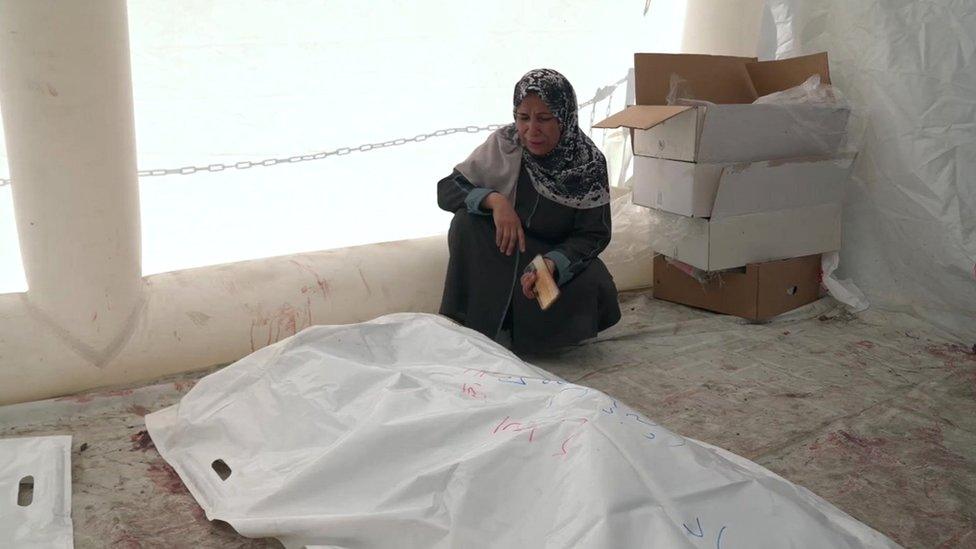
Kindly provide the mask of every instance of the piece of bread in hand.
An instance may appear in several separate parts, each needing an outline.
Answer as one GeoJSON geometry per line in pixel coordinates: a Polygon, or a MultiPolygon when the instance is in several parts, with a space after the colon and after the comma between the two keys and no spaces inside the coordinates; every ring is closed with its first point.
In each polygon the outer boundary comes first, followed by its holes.
{"type": "Polygon", "coordinates": [[[537,276],[534,288],[537,300],[542,310],[546,310],[558,299],[560,292],[558,287],[550,272],[542,255],[538,255],[531,261],[537,276]]]}

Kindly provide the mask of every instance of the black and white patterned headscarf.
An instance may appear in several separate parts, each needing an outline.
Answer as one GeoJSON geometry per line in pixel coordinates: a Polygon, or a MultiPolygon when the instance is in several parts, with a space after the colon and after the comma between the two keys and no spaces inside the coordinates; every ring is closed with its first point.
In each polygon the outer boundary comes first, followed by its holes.
{"type": "Polygon", "coordinates": [[[536,69],[525,74],[515,86],[513,101],[513,116],[528,93],[534,93],[540,97],[560,123],[560,138],[555,148],[544,157],[537,157],[520,144],[515,122],[497,130],[463,162],[456,167],[474,185],[492,188],[513,200],[520,166],[524,165],[536,191],[540,194],[560,204],[579,209],[599,207],[609,203],[610,199],[607,169],[605,157],[579,127],[577,100],[573,87],[563,75],[551,69],[536,69]]]}

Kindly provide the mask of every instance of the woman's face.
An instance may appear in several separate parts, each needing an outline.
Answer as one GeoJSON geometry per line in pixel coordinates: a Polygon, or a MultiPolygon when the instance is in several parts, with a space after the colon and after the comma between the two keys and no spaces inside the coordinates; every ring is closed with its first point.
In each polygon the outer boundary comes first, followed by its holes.
{"type": "Polygon", "coordinates": [[[551,112],[543,100],[537,94],[531,93],[526,95],[522,102],[516,109],[516,125],[520,141],[531,153],[537,156],[545,156],[555,148],[559,141],[561,135],[559,121],[551,112]]]}

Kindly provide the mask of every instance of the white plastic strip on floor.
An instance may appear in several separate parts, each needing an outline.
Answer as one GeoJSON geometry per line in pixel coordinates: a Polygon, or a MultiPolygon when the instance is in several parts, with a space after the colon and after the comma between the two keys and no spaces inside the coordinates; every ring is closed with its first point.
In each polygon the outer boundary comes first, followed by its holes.
{"type": "Polygon", "coordinates": [[[56,549],[73,548],[73,527],[71,517],[71,436],[45,436],[20,438],[0,439],[0,546],[13,549],[42,547],[56,549]]]}
{"type": "Polygon", "coordinates": [[[160,453],[174,467],[210,519],[224,520],[246,537],[277,537],[288,547],[380,548],[527,547],[567,548],[648,547],[674,548],[897,547],[893,542],[806,490],[749,461],[718,448],[672,433],[603,393],[556,379],[525,363],[487,338],[434,315],[394,314],[361,324],[311,327],[201,380],[178,404],[145,417],[147,428],[160,453]]]}

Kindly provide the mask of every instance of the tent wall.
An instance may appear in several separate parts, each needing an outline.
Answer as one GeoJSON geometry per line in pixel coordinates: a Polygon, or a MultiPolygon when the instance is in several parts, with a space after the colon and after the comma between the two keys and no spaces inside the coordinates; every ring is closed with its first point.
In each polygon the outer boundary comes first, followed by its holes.
{"type": "Polygon", "coordinates": [[[785,57],[818,51],[829,51],[832,80],[856,107],[863,137],[846,203],[841,269],[863,289],[875,307],[908,311],[951,332],[969,346],[976,342],[976,78],[976,11],[972,2],[941,0],[923,3],[910,0],[768,0],[769,15],[776,24],[776,56],[785,57]]]}
{"type": "Polygon", "coordinates": [[[685,19],[685,30],[682,45],[682,52],[721,55],[755,56],[759,31],[763,12],[763,0],[725,0],[718,2],[711,0],[688,0],[685,19]]]}

